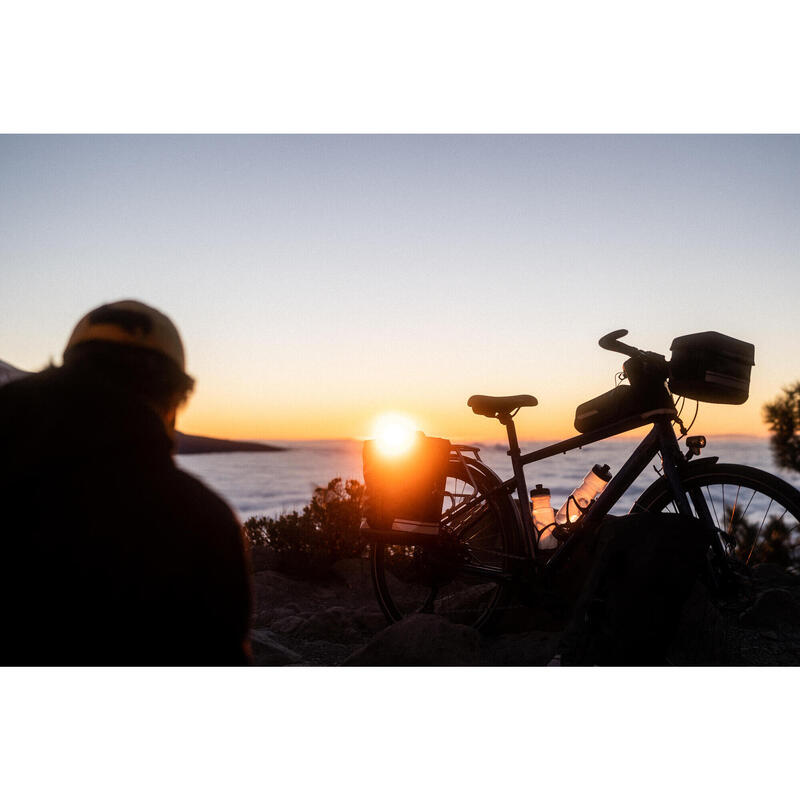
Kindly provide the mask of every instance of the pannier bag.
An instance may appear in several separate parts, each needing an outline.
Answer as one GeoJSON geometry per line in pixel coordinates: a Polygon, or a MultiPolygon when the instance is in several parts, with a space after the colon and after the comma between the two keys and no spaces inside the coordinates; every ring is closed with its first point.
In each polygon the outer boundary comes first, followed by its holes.
{"type": "Polygon", "coordinates": [[[403,520],[434,524],[440,521],[451,444],[449,440],[425,436],[419,431],[412,446],[405,452],[398,454],[383,453],[375,440],[365,440],[363,448],[363,467],[366,490],[366,519],[370,528],[381,530],[390,530],[395,520],[403,520]]]}
{"type": "Polygon", "coordinates": [[[704,332],[678,337],[672,341],[671,351],[669,387],[673,393],[687,398],[705,402],[727,404],[742,404],[748,399],[751,368],[754,364],[754,345],[733,338],[716,332],[704,332]]]}

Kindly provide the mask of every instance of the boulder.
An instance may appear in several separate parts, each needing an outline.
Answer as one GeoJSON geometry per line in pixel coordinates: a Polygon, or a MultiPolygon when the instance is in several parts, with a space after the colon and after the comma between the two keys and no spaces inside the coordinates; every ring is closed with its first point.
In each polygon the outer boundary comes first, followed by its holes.
{"type": "Polygon", "coordinates": [[[387,620],[383,613],[367,606],[356,609],[352,614],[351,620],[354,625],[360,629],[370,634],[374,634],[388,626],[387,620]]]}
{"type": "Polygon", "coordinates": [[[314,613],[293,631],[294,635],[305,640],[320,640],[334,642],[351,639],[358,635],[353,629],[351,621],[352,612],[342,606],[335,606],[314,613]]]}
{"type": "Polygon", "coordinates": [[[407,617],[380,632],[343,662],[346,666],[457,666],[478,664],[480,660],[480,636],[475,630],[467,626],[452,623],[441,617],[433,614],[418,614],[407,617]]]}
{"type": "Polygon", "coordinates": [[[751,567],[751,571],[752,577],[757,584],[771,584],[772,586],[797,587],[799,582],[798,576],[787,572],[783,566],[777,564],[767,563],[760,563],[751,567]]]}
{"type": "Polygon", "coordinates": [[[740,622],[747,627],[772,629],[784,626],[795,626],[800,625],[800,609],[792,594],[784,589],[777,588],[764,591],[756,600],[752,607],[743,612],[740,616],[740,622]]]}
{"type": "Polygon", "coordinates": [[[497,666],[518,666],[522,665],[537,666],[547,665],[553,658],[556,647],[557,635],[549,632],[534,631],[517,634],[508,634],[484,641],[482,663],[497,666]]]}
{"type": "Polygon", "coordinates": [[[343,582],[350,588],[365,586],[371,588],[371,581],[369,560],[362,558],[351,558],[349,559],[343,559],[335,562],[332,568],[332,575],[337,579],[343,582]]]}
{"type": "Polygon", "coordinates": [[[280,644],[271,632],[263,629],[256,629],[251,632],[251,645],[256,666],[279,666],[298,663],[303,659],[299,654],[280,644]]]}
{"type": "Polygon", "coordinates": [[[265,570],[253,574],[253,585],[255,604],[257,611],[287,606],[294,602],[298,607],[302,604],[306,604],[309,596],[309,586],[306,582],[295,580],[276,571],[270,570],[265,570]]]}
{"type": "Polygon", "coordinates": [[[305,620],[303,617],[295,615],[290,615],[276,619],[269,627],[274,632],[284,634],[293,634],[298,628],[304,624],[305,620]]]}

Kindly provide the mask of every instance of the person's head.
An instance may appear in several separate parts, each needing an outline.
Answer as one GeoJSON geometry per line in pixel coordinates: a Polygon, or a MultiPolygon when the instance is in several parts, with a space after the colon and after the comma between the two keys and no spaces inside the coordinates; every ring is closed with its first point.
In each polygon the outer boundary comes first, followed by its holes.
{"type": "Polygon", "coordinates": [[[97,374],[102,374],[104,381],[140,398],[158,412],[170,433],[174,428],[176,411],[187,399],[194,386],[194,381],[185,371],[185,354],[178,330],[169,318],[158,310],[134,300],[124,300],[103,305],[89,312],[76,325],[65,348],[63,359],[65,366],[87,367],[97,374]]]}

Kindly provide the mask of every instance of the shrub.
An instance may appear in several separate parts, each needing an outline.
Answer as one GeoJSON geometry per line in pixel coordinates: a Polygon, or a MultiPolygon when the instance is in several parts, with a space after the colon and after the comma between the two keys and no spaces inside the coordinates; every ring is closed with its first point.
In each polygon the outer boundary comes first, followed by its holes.
{"type": "Polygon", "coordinates": [[[775,463],[780,467],[800,471],[800,381],[783,389],[783,393],[771,403],[766,404],[763,408],[764,419],[772,432],[770,440],[775,463]]]}
{"type": "Polygon", "coordinates": [[[361,556],[367,545],[360,532],[364,501],[364,486],[357,481],[334,478],[327,486],[316,488],[310,502],[300,513],[293,511],[276,517],[252,517],[244,523],[245,534],[252,551],[266,551],[269,564],[278,570],[307,576],[318,576],[328,571],[334,562],[340,559],[361,556]]]}

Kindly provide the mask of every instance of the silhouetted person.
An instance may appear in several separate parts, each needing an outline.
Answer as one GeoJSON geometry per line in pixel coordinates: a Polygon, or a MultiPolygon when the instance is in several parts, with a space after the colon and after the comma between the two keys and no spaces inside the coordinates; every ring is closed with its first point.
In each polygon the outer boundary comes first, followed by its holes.
{"type": "Polygon", "coordinates": [[[93,310],[78,323],[66,347],[62,365],[0,387],[0,664],[243,664],[248,662],[249,578],[240,526],[228,506],[207,487],[175,466],[171,452],[176,412],[195,384],[185,372],[183,347],[175,326],[163,314],[137,301],[120,301],[93,310]]]}

